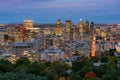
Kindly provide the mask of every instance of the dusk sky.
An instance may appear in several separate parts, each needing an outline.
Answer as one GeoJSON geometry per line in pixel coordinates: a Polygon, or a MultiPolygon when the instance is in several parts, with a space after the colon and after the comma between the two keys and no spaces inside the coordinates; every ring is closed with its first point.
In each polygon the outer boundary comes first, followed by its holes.
{"type": "Polygon", "coordinates": [[[23,22],[24,19],[30,19],[34,20],[35,23],[55,23],[58,18],[60,18],[62,21],[64,23],[66,19],[71,19],[73,23],[78,23],[81,18],[85,21],[86,20],[94,21],[96,23],[120,23],[120,0],[0,0],[0,23],[19,23],[23,22]]]}

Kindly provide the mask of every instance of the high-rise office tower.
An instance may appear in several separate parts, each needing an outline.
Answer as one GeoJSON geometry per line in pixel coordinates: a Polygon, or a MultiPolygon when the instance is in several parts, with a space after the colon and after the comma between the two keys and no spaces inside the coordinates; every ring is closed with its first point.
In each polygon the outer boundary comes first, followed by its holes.
{"type": "Polygon", "coordinates": [[[62,27],[62,23],[60,19],[58,19],[56,25],[56,27],[55,32],[56,36],[62,36],[63,32],[62,27]]]}
{"type": "Polygon", "coordinates": [[[66,20],[66,27],[71,27],[71,20],[66,20]]]}
{"type": "Polygon", "coordinates": [[[65,41],[69,41],[70,39],[71,34],[70,36],[71,28],[71,20],[66,20],[66,26],[64,30],[64,37],[65,41]]]}
{"type": "Polygon", "coordinates": [[[87,34],[89,31],[89,21],[87,19],[86,21],[83,28],[83,33],[87,34]]]}
{"type": "Polygon", "coordinates": [[[90,25],[90,30],[91,34],[94,34],[94,22],[91,22],[90,25]]]}
{"type": "Polygon", "coordinates": [[[79,28],[80,38],[81,42],[83,38],[83,25],[84,27],[83,22],[81,18],[79,22],[79,28]]]}
{"type": "Polygon", "coordinates": [[[101,28],[100,27],[96,27],[95,30],[95,34],[96,32],[97,36],[101,36],[101,28]]]}
{"type": "Polygon", "coordinates": [[[66,20],[66,25],[65,32],[70,32],[71,26],[71,20],[66,20]]]}
{"type": "Polygon", "coordinates": [[[74,32],[74,28],[71,28],[70,33],[70,39],[72,40],[73,39],[73,35],[75,31],[74,32]]]}
{"type": "Polygon", "coordinates": [[[82,19],[80,19],[79,24],[79,33],[82,34],[83,34],[83,23],[82,19]]]}
{"type": "Polygon", "coordinates": [[[24,25],[23,23],[24,26],[29,28],[33,28],[34,25],[33,20],[24,20],[24,25]]]}
{"type": "Polygon", "coordinates": [[[90,25],[90,32],[93,28],[94,30],[94,22],[91,22],[90,25]]]}

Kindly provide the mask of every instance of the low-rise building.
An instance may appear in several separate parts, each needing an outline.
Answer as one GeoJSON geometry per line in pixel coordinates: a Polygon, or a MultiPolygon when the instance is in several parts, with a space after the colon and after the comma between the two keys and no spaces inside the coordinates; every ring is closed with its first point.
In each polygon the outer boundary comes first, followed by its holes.
{"type": "Polygon", "coordinates": [[[63,51],[57,47],[51,46],[49,47],[45,50],[42,52],[41,53],[41,60],[53,61],[57,60],[64,59],[64,51],[63,51]]]}

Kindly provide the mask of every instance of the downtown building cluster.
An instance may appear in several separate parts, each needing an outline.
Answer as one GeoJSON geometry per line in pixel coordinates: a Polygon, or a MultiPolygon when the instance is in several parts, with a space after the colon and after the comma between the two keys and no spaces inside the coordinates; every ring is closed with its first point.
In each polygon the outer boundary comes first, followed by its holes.
{"type": "Polygon", "coordinates": [[[114,27],[114,26],[109,25],[104,27],[101,27],[94,25],[94,22],[89,22],[87,19],[84,23],[82,19],[80,19],[79,23],[75,25],[73,25],[71,20],[66,20],[64,27],[62,23],[62,22],[59,18],[56,23],[56,26],[52,27],[50,27],[46,26],[45,28],[35,27],[34,26],[34,22],[31,20],[25,20],[22,26],[18,24],[14,26],[10,27],[7,28],[5,33],[4,34],[4,47],[3,47],[8,54],[4,56],[10,56],[6,58],[12,62],[14,62],[18,59],[22,57],[26,57],[31,61],[43,60],[46,61],[66,60],[76,60],[84,56],[87,57],[101,56],[102,55],[106,56],[108,51],[111,49],[116,49],[115,56],[119,56],[120,50],[120,29],[119,25],[114,27]]]}

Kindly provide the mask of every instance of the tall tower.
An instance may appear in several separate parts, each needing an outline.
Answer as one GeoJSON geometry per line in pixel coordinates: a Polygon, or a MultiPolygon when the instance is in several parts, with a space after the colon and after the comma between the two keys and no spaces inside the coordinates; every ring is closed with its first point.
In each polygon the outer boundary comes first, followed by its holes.
{"type": "Polygon", "coordinates": [[[89,31],[89,21],[87,19],[86,21],[83,28],[83,33],[88,33],[89,31]]]}
{"type": "Polygon", "coordinates": [[[56,25],[57,25],[55,31],[56,36],[62,36],[63,31],[62,28],[62,23],[60,19],[58,19],[56,25]]]}
{"type": "Polygon", "coordinates": [[[70,39],[71,26],[71,20],[66,20],[66,26],[64,30],[64,37],[65,41],[69,41],[70,39]]]}
{"type": "Polygon", "coordinates": [[[33,20],[27,20],[29,19],[25,20],[24,19],[24,24],[22,24],[26,27],[33,28],[34,22],[33,24],[33,20]]]}
{"type": "Polygon", "coordinates": [[[101,36],[101,28],[100,27],[96,27],[95,30],[95,34],[96,32],[97,36],[101,36]]]}
{"type": "Polygon", "coordinates": [[[82,42],[83,34],[83,22],[81,18],[79,22],[79,27],[80,39],[82,42]]]}
{"type": "Polygon", "coordinates": [[[70,33],[70,39],[72,40],[73,39],[74,29],[75,28],[71,28],[70,33]]]}
{"type": "Polygon", "coordinates": [[[90,31],[93,35],[94,31],[94,22],[91,22],[90,25],[90,31]]]}
{"type": "Polygon", "coordinates": [[[96,34],[93,34],[93,38],[91,48],[91,57],[97,56],[96,55],[96,34]]]}
{"type": "Polygon", "coordinates": [[[65,32],[70,32],[71,26],[71,20],[66,20],[66,25],[65,32]]]}
{"type": "Polygon", "coordinates": [[[82,19],[80,19],[79,24],[79,30],[80,34],[83,34],[83,23],[82,19]]]}

